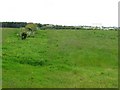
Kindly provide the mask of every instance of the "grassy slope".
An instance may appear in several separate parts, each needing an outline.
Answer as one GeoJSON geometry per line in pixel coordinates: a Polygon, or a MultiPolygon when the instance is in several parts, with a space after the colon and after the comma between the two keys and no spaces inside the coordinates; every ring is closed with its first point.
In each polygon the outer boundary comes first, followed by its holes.
{"type": "Polygon", "coordinates": [[[95,87],[100,88],[105,87],[110,88],[117,87],[118,85],[118,74],[117,70],[118,57],[118,53],[117,49],[118,45],[117,35],[117,31],[90,31],[80,30],[82,31],[67,30],[61,31],[63,30],[49,30],[43,31],[39,30],[36,34],[35,38],[28,38],[25,40],[20,40],[16,37],[16,33],[20,30],[18,29],[3,29],[3,48],[2,46],[3,52],[3,87],[12,87],[17,88],[22,87],[26,88],[31,87],[33,88],[38,87],[49,87],[53,88],[58,87],[73,87],[88,88],[92,87],[93,88],[95,87]]]}
{"type": "Polygon", "coordinates": [[[2,87],[2,28],[0,28],[0,90],[2,87]]]}

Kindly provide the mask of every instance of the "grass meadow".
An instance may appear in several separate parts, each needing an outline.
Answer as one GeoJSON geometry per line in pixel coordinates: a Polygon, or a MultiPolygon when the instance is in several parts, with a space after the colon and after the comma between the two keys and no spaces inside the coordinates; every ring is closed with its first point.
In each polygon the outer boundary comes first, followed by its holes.
{"type": "Polygon", "coordinates": [[[107,31],[101,30],[38,30],[35,37],[30,37],[25,40],[22,40],[18,38],[16,34],[21,30],[18,28],[3,28],[2,31],[2,87],[5,88],[117,88],[118,86],[118,31],[111,30],[107,31]]]}

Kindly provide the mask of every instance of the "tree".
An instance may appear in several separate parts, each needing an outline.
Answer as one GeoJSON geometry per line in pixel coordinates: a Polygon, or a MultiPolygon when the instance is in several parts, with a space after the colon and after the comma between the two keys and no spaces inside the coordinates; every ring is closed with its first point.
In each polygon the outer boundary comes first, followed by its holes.
{"type": "Polygon", "coordinates": [[[29,23],[24,27],[29,30],[36,31],[37,29],[37,25],[33,23],[29,23]]]}
{"type": "Polygon", "coordinates": [[[28,36],[33,36],[34,38],[34,35],[37,29],[37,25],[33,23],[28,23],[25,27],[25,28],[27,32],[28,36]]]}

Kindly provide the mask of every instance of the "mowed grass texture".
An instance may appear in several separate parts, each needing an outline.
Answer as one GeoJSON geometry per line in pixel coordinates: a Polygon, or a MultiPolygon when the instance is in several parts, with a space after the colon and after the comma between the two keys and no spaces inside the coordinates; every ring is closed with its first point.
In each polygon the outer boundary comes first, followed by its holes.
{"type": "Polygon", "coordinates": [[[85,30],[38,30],[35,37],[33,38],[28,38],[25,40],[20,40],[16,35],[19,31],[20,29],[7,28],[3,28],[3,36],[2,57],[2,66],[3,70],[2,71],[3,75],[2,79],[2,84],[3,88],[117,88],[118,86],[118,35],[117,31],[113,31],[85,30]]]}

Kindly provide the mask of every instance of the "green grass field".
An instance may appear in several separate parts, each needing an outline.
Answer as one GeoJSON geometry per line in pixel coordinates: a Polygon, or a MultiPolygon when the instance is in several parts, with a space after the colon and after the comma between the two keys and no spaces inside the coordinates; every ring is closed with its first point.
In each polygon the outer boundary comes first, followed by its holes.
{"type": "Polygon", "coordinates": [[[16,35],[19,31],[19,29],[7,28],[3,28],[2,33],[3,31],[2,52],[2,87],[5,88],[117,88],[118,86],[118,31],[114,31],[84,30],[38,30],[35,37],[33,39],[32,37],[25,40],[20,40],[16,35]]]}

